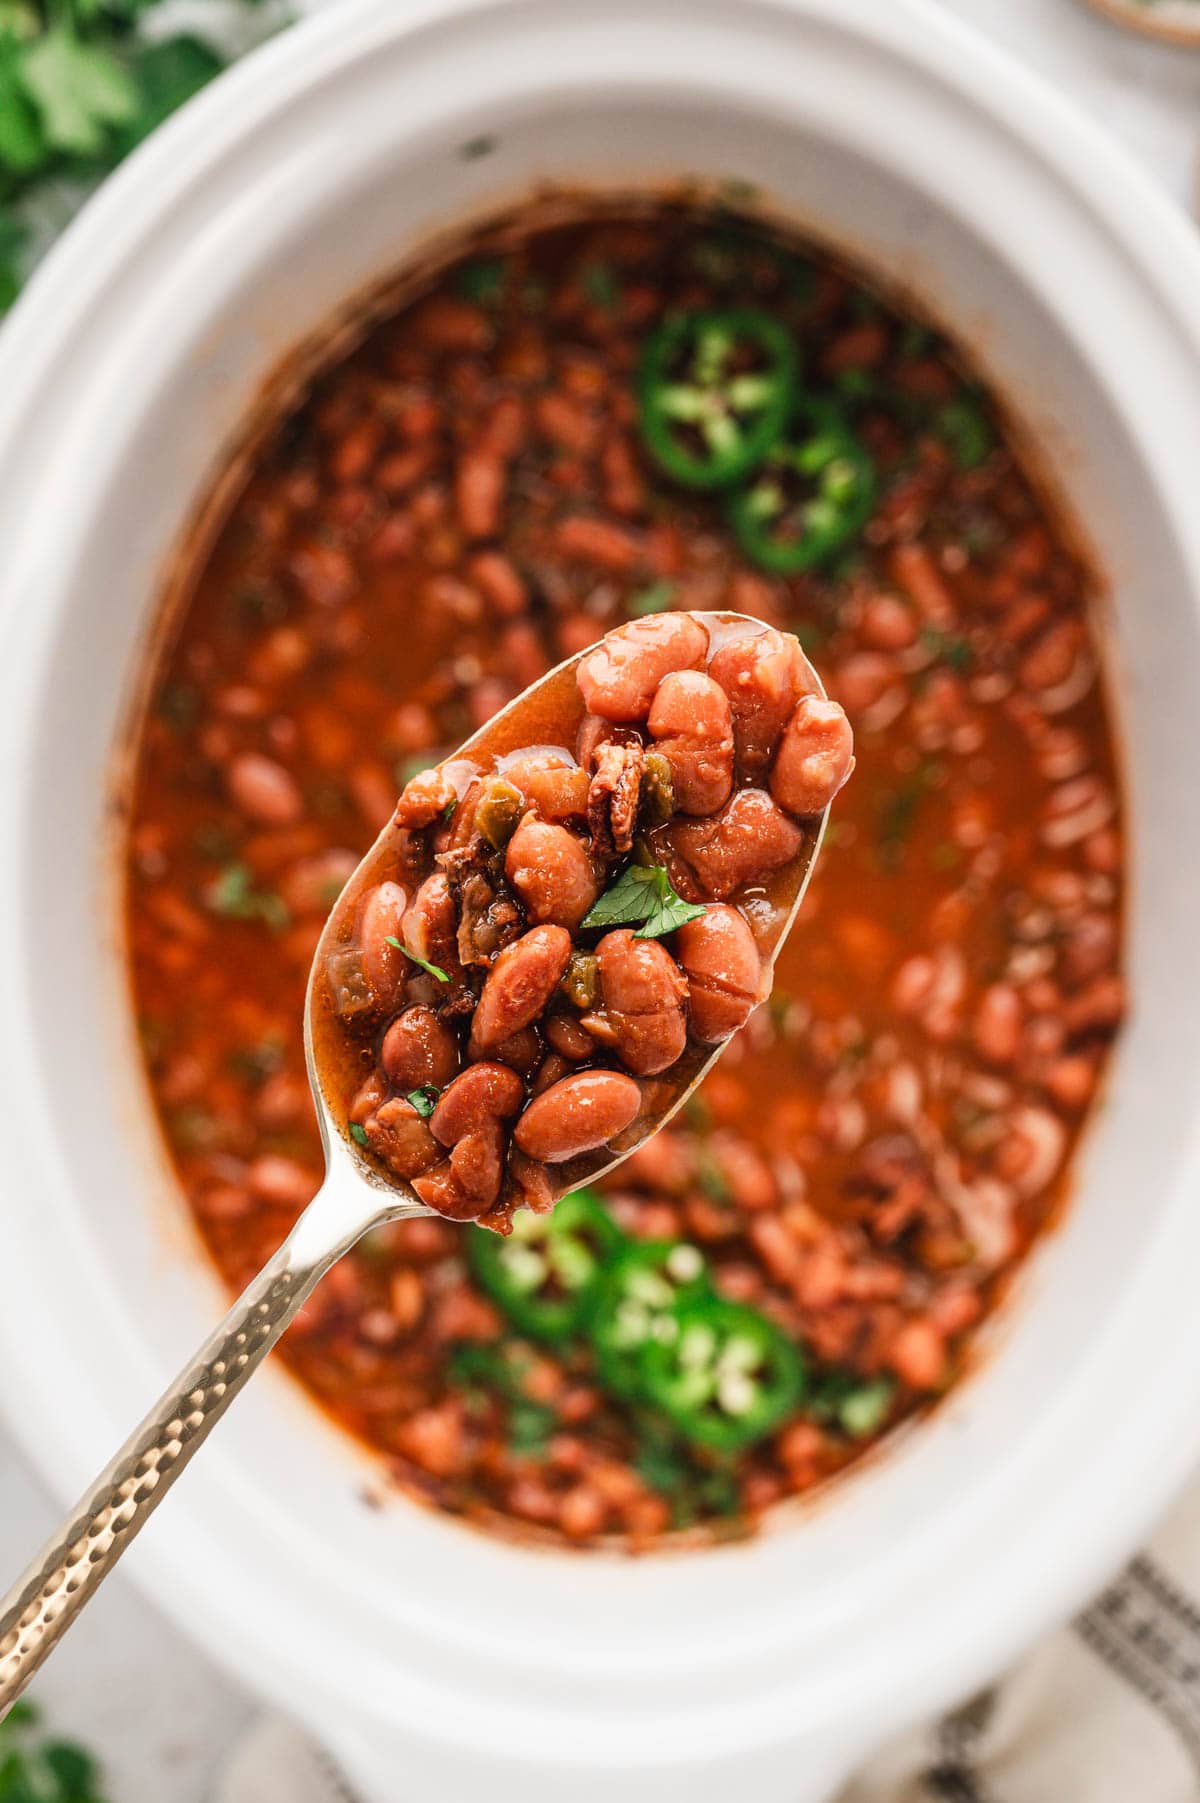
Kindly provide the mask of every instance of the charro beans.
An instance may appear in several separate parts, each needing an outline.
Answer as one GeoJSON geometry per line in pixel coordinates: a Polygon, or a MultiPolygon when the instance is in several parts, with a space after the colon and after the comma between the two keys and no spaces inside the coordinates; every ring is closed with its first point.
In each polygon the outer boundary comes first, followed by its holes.
{"type": "MultiPolygon", "coordinates": [[[[551,674],[490,732],[485,728],[448,761],[408,775],[390,827],[368,862],[377,882],[354,879],[328,930],[324,1040],[316,1055],[345,1069],[347,1119],[375,1150],[379,1097],[364,1105],[362,1061],[376,1059],[386,1092],[415,1107],[450,1154],[435,1169],[417,1172],[428,1205],[505,1230],[514,1208],[540,1205],[569,1179],[536,1175],[536,1157],[516,1130],[536,1100],[633,1096],[627,1085],[599,1082],[606,1075],[662,1079],[637,1105],[644,1135],[690,1085],[706,1053],[742,1026],[761,996],[760,939],[769,952],[788,918],[815,835],[749,779],[757,705],[778,719],[791,706],[777,759],[789,756],[780,787],[812,813],[816,788],[831,794],[850,768],[849,731],[837,705],[814,700],[814,679],[794,640],[721,614],[660,613],[617,629],[567,671],[551,674]],[[733,709],[726,689],[698,662],[732,645],[725,675],[737,698],[744,757],[737,765],[733,709]],[[340,927],[357,907],[358,927],[349,945],[340,927]],[[516,1175],[508,1169],[513,1146],[529,1161],[516,1175]],[[697,978],[693,1005],[683,958],[697,978]]],[[[609,1136],[580,1141],[579,1150],[552,1158],[578,1183],[609,1136]]],[[[692,1199],[701,1237],[720,1238],[726,1230],[706,1202],[692,1199]]],[[[504,628],[497,655],[510,666],[514,626],[504,628]]]]}
{"type": "MultiPolygon", "coordinates": [[[[749,784],[788,814],[771,782],[785,727],[808,692],[796,633],[860,729],[859,766],[839,798],[810,895],[774,980],[694,1099],[597,1187],[626,1239],[681,1241],[706,1263],[714,1293],[764,1313],[803,1346],[812,1399],[758,1444],[715,1466],[673,1438],[670,1461],[646,1455],[654,1418],[601,1380],[586,1332],[535,1343],[474,1282],[463,1227],[433,1218],[377,1229],[309,1302],[283,1353],[313,1390],[425,1498],[485,1527],[507,1518],[544,1538],[645,1550],[671,1531],[741,1532],[778,1499],[820,1484],[969,1363],[969,1340],[1070,1188],[1074,1156],[1123,1014],[1123,796],[1089,612],[1090,577],[1025,479],[998,416],[945,348],[816,252],[801,295],[792,250],[749,220],[714,230],[700,205],[567,221],[559,199],[550,226],[512,218],[446,267],[416,275],[416,296],[324,375],[248,471],[187,580],[189,599],[152,687],[131,809],[129,933],[137,1011],[162,1124],[209,1249],[234,1289],[271,1254],[322,1170],[298,1029],[313,940],[340,887],[420,763],[434,766],[537,672],[626,620],[710,607],[755,616],[649,686],[641,716],[541,728],[492,773],[504,780],[479,848],[469,775],[412,789],[393,864],[352,889],[356,909],[384,881],[407,894],[403,930],[374,937],[370,984],[354,919],[329,978],[355,1046],[343,1117],[362,1156],[455,1215],[503,1227],[512,1208],[543,1210],[635,1140],[752,1000],[750,969],[727,987],[702,920],[650,935],[687,980],[683,1058],[655,1076],[625,1070],[596,949],[644,920],[540,919],[506,869],[522,821],[566,829],[594,864],[599,901],[635,859],[712,917],[728,906],[767,963],[785,872],[760,871],[717,900],[671,843],[675,829],[715,822],[749,784]],[[697,495],[659,472],[643,437],[641,353],[664,317],[735,305],[766,312],[803,340],[803,390],[827,395],[871,461],[874,513],[834,562],[795,575],[757,567],[731,535],[725,491],[697,495]],[[517,1114],[474,1116],[452,1145],[429,1122],[471,1061],[470,1020],[495,958],[533,928],[564,925],[573,953],[542,1014],[472,1062],[504,1069],[522,1098],[517,1114]],[[687,770],[649,720],[665,680],[714,680],[730,701],[734,786],[712,815],[685,816],[687,770]],[[548,1165],[512,1137],[526,1110],[572,1077],[629,1080],[641,1103],[614,1140],[548,1165]]],[[[802,530],[809,485],[783,473],[782,498],[802,530]]]]}

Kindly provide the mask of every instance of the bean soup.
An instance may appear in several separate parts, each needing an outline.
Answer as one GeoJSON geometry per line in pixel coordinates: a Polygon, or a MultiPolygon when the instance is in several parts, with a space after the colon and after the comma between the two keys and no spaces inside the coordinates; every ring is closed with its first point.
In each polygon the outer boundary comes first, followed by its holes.
{"type": "MultiPolygon", "coordinates": [[[[544,1213],[518,1212],[511,1237],[434,1218],[377,1230],[329,1275],[286,1336],[283,1354],[307,1389],[414,1494],[481,1525],[570,1544],[649,1549],[679,1537],[745,1534],[777,1503],[814,1489],[951,1386],[969,1362],[972,1338],[1067,1195],[1072,1160],[1123,1016],[1121,795],[1084,565],[1028,475],[993,402],[958,350],[821,251],[715,206],[669,202],[546,206],[506,216],[400,287],[258,444],[180,567],[138,747],[128,832],[128,930],[133,991],[153,1094],[178,1176],[214,1261],[240,1287],[281,1241],[323,1175],[301,1044],[305,979],[327,913],[414,774],[440,762],[529,683],[624,622],[728,609],[799,639],[852,723],[857,759],[768,1003],[750,1013],[673,938],[693,1020],[741,1028],[683,1113],[612,1173],[544,1213]]],[[[462,1046],[409,1095],[410,1007],[441,1025],[437,978],[373,1019],[360,1054],[385,1094],[430,1119],[462,1046]]],[[[589,1058],[586,987],[539,1024],[520,1083],[561,1080],[589,1058]]],[[[740,742],[743,793],[764,782],[788,718],[740,722],[737,685],[722,686],[740,742]]],[[[574,929],[539,913],[534,844],[508,926],[522,933],[574,929]]],[[[684,903],[698,859],[668,855],[644,817],[635,828],[684,903]]],[[[519,786],[513,833],[555,822],[519,786]]],[[[556,768],[596,776],[598,744],[556,768]]],[[[703,866],[707,817],[683,825],[703,866]]],[[[586,798],[571,833],[591,858],[586,798]]],[[[688,728],[685,696],[662,738],[688,728]]],[[[711,883],[692,906],[728,906],[711,883]]]]}

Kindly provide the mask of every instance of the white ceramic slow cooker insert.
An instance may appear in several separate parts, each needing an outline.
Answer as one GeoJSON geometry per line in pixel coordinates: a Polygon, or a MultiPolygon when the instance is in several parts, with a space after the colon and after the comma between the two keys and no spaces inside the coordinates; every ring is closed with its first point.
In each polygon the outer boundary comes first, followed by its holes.
{"type": "Polygon", "coordinates": [[[304,1717],[377,1803],[487,1793],[497,1801],[723,1799],[735,1788],[762,1803],[815,1803],[891,1730],[968,1692],[1095,1586],[1143,1531],[1200,1452],[1200,1149],[1197,1145],[1200,832],[1200,629],[1195,447],[1200,441],[1200,259],[1181,221],[1108,145],[1039,85],[918,0],[347,0],[233,70],[133,157],[54,252],[0,336],[0,760],[2,1149],[0,1402],[64,1502],[79,1491],[217,1316],[218,1298],[157,1155],[111,933],[104,842],[106,784],[166,557],[260,384],[296,342],[448,224],[490,212],[545,178],[625,188],[685,175],[753,183],[771,205],[915,292],[978,354],[1036,441],[1111,582],[1115,659],[1127,732],[1135,875],[1131,952],[1135,1010],[1066,1226],[1037,1253],[984,1369],[885,1458],[748,1545],[634,1561],[508,1546],[400,1499],[378,1513],[362,1505],[363,1464],[280,1374],[259,1379],[132,1551],[125,1568],[245,1680],[304,1717]]]}

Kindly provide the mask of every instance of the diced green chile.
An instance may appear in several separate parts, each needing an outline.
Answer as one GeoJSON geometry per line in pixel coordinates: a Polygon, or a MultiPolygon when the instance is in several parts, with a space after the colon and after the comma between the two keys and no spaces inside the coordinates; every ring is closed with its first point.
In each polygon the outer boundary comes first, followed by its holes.
{"type": "Polygon", "coordinates": [[[485,1229],[471,1228],[468,1241],[469,1260],[475,1279],[521,1333],[543,1341],[558,1342],[572,1335],[587,1312],[603,1268],[625,1244],[624,1236],[594,1191],[580,1190],[567,1194],[550,1214],[538,1215],[524,1210],[514,1215],[512,1235],[506,1240],[485,1229]]]}
{"type": "Polygon", "coordinates": [[[476,809],[475,824],[485,841],[494,849],[501,849],[512,836],[524,810],[525,802],[522,793],[515,785],[500,777],[492,777],[487,783],[476,809]]]}
{"type": "Polygon", "coordinates": [[[671,1332],[673,1312],[680,1302],[697,1300],[711,1293],[708,1271],[700,1249],[684,1241],[655,1240],[629,1244],[607,1267],[596,1290],[587,1325],[599,1374],[604,1385],[617,1397],[644,1400],[641,1366],[644,1349],[664,1331],[671,1332]]]}
{"type": "Polygon", "coordinates": [[[804,1396],[805,1364],[799,1347],[771,1321],[751,1308],[711,1297],[680,1303],[673,1316],[674,1331],[649,1341],[641,1355],[641,1378],[647,1399],[669,1417],[687,1440],[716,1452],[735,1453],[768,1435],[792,1414],[804,1396]]]}
{"type": "Polygon", "coordinates": [[[776,318],[750,307],[711,312],[683,312],[669,316],[648,339],[642,357],[638,386],[642,432],[648,451],[664,472],[680,484],[701,489],[726,488],[745,478],[760,464],[785,429],[796,393],[798,358],[792,335],[776,318]]]}
{"type": "Polygon", "coordinates": [[[842,412],[830,403],[804,398],[797,403],[796,419],[785,440],[776,446],[751,484],[730,498],[729,521],[745,555],[760,567],[776,574],[792,574],[823,566],[844,549],[870,518],[878,491],[874,463],[848,425],[842,412]]]}

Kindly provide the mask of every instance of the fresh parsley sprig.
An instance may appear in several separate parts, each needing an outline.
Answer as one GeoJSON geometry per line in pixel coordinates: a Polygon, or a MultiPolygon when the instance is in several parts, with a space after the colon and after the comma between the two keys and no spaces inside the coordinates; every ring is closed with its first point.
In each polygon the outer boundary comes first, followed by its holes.
{"type": "MultiPolygon", "coordinates": [[[[97,183],[160,123],[222,70],[227,59],[212,43],[190,31],[156,38],[142,32],[142,23],[162,0],[0,0],[0,315],[15,301],[39,241],[47,238],[48,211],[60,214],[65,199],[73,210],[97,183]]],[[[240,0],[240,7],[269,25],[280,9],[261,0],[240,0]]]]}
{"type": "Polygon", "coordinates": [[[91,1752],[73,1742],[46,1736],[40,1732],[41,1718],[38,1707],[27,1699],[18,1700],[0,1727],[0,1803],[104,1803],[99,1767],[91,1752]]]}
{"type": "Polygon", "coordinates": [[[400,939],[393,935],[386,935],[386,943],[401,951],[408,959],[442,983],[450,983],[450,977],[443,969],[425,959],[408,948],[400,939]]]}
{"type": "Polygon", "coordinates": [[[642,939],[657,939],[704,915],[705,906],[686,902],[673,888],[667,871],[664,866],[631,864],[599,898],[582,920],[584,928],[602,928],[642,922],[635,936],[642,939]]]}

